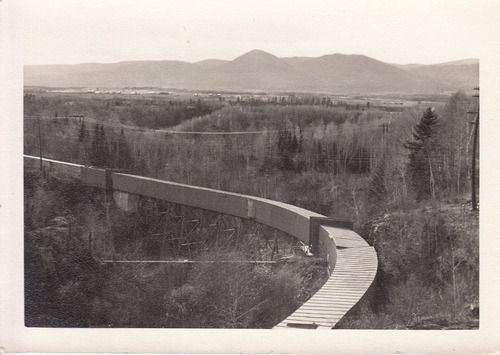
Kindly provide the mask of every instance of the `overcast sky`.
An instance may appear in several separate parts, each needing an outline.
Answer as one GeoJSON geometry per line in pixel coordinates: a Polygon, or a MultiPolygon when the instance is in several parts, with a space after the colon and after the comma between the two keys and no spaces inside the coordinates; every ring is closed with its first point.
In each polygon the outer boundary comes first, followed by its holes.
{"type": "Polygon", "coordinates": [[[426,0],[414,1],[396,0],[345,1],[331,0],[246,1],[144,0],[83,0],[79,1],[59,0],[25,0],[23,24],[25,40],[25,64],[112,62],[131,60],[180,60],[192,62],[209,58],[232,59],[252,49],[262,49],[279,57],[292,56],[319,56],[332,53],[363,54],[385,62],[430,64],[480,56],[482,39],[494,29],[500,13],[500,1],[426,0]]]}

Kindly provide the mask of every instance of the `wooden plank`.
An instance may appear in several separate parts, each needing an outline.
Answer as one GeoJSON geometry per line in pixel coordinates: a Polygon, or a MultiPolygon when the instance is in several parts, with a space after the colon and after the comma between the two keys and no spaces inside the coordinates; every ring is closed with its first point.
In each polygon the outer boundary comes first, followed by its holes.
{"type": "Polygon", "coordinates": [[[337,265],[340,266],[357,266],[372,265],[376,264],[376,261],[374,260],[362,260],[361,258],[357,259],[350,260],[345,258],[344,256],[338,256],[338,260],[342,260],[342,264],[337,265]]]}
{"type": "Polygon", "coordinates": [[[358,297],[359,299],[360,294],[363,294],[363,292],[359,292],[347,291],[346,292],[324,293],[324,292],[318,295],[321,296],[325,296],[323,297],[331,296],[332,298],[335,297],[349,297],[354,298],[358,297]]]}
{"type": "Polygon", "coordinates": [[[349,279],[345,277],[339,278],[331,279],[323,286],[328,287],[341,287],[346,284],[352,283],[353,285],[357,285],[367,283],[371,283],[375,277],[371,276],[367,276],[369,277],[361,278],[354,278],[349,279]]]}
{"type": "Polygon", "coordinates": [[[373,278],[369,279],[363,280],[340,280],[332,282],[328,283],[330,284],[325,284],[325,289],[328,289],[341,288],[345,286],[349,287],[350,286],[364,286],[368,284],[372,284],[373,278]]]}
{"type": "Polygon", "coordinates": [[[353,301],[357,299],[359,295],[360,294],[352,295],[344,295],[340,293],[335,295],[331,294],[321,294],[316,297],[310,299],[306,302],[304,304],[312,303],[315,302],[319,303],[320,302],[333,302],[337,301],[342,302],[342,301],[347,302],[353,301]]]}
{"type": "Polygon", "coordinates": [[[351,295],[345,295],[341,293],[335,295],[333,294],[321,294],[316,297],[310,299],[305,303],[316,302],[321,302],[327,300],[337,300],[341,301],[344,300],[348,301],[355,300],[357,299],[358,295],[353,296],[351,295]]]}
{"type": "MultiPolygon", "coordinates": [[[[353,275],[359,274],[364,275],[375,275],[375,271],[372,270],[375,269],[376,269],[376,265],[371,266],[373,267],[368,267],[362,266],[364,267],[358,267],[348,268],[348,269],[344,267],[342,269],[338,269],[339,273],[340,271],[345,272],[349,272],[353,275]]],[[[335,270],[334,273],[333,272],[332,276],[335,276],[335,270]]]]}
{"type": "Polygon", "coordinates": [[[344,305],[343,306],[335,305],[334,304],[335,308],[330,308],[326,305],[325,305],[321,307],[317,306],[313,307],[302,307],[298,310],[292,314],[303,314],[301,313],[308,314],[343,314],[351,308],[350,306],[344,305]]]}
{"type": "MultiPolygon", "coordinates": [[[[330,321],[326,322],[324,320],[320,320],[310,321],[307,323],[309,321],[307,320],[294,320],[293,322],[287,323],[287,328],[290,329],[301,329],[301,328],[293,326],[294,325],[302,323],[308,324],[312,325],[315,327],[312,329],[319,329],[316,327],[320,327],[325,328],[323,327],[333,328],[334,324],[330,321]],[[288,325],[289,323],[290,325],[289,327],[288,325]]],[[[337,321],[335,323],[339,321],[337,319],[337,321]]]]}
{"type": "Polygon", "coordinates": [[[324,307],[322,308],[316,308],[318,307],[312,308],[308,308],[294,313],[291,315],[306,314],[320,314],[339,315],[343,315],[352,308],[351,304],[350,306],[341,308],[337,308],[334,310],[329,309],[324,307]]]}
{"type": "Polygon", "coordinates": [[[336,322],[339,320],[333,320],[335,319],[330,320],[326,319],[321,319],[297,318],[299,319],[294,319],[283,323],[292,325],[301,324],[306,325],[327,326],[331,326],[332,322],[336,322]]]}
{"type": "Polygon", "coordinates": [[[369,258],[363,255],[358,255],[348,256],[340,254],[336,254],[339,256],[337,257],[342,259],[344,263],[348,264],[355,263],[359,264],[362,263],[375,263],[375,260],[372,260],[372,258],[369,258]]]}
{"type": "Polygon", "coordinates": [[[353,272],[349,275],[344,274],[340,275],[336,274],[332,274],[332,275],[327,282],[332,282],[338,279],[342,279],[346,277],[358,279],[374,278],[376,272],[372,271],[360,270],[361,271],[353,272]]]}
{"type": "Polygon", "coordinates": [[[327,307],[325,306],[332,307],[338,305],[340,306],[345,305],[353,305],[357,302],[359,298],[357,296],[356,298],[348,299],[342,299],[340,300],[336,298],[324,299],[316,300],[312,302],[307,302],[302,305],[305,307],[327,307]]]}
{"type": "Polygon", "coordinates": [[[345,278],[352,279],[352,278],[359,279],[364,279],[373,278],[374,274],[374,272],[370,272],[348,273],[344,273],[340,274],[334,272],[327,281],[328,282],[332,282],[336,280],[341,280],[345,278]]]}
{"type": "MultiPolygon", "coordinates": [[[[305,309],[326,309],[328,308],[334,310],[338,309],[339,310],[345,310],[345,313],[357,303],[358,299],[348,302],[342,303],[338,303],[332,300],[327,300],[319,302],[304,304],[305,309]]],[[[302,308],[300,306],[299,310],[302,308]]]]}
{"type": "Polygon", "coordinates": [[[358,256],[350,256],[348,257],[344,255],[339,255],[338,253],[338,258],[343,260],[344,265],[349,265],[353,264],[352,266],[356,266],[354,264],[355,264],[370,263],[368,264],[376,263],[375,260],[371,260],[371,258],[366,258],[362,255],[358,256]]]}
{"type": "Polygon", "coordinates": [[[303,310],[295,312],[291,315],[298,314],[306,313],[309,314],[314,314],[318,313],[318,314],[322,313],[327,314],[342,314],[342,315],[348,312],[353,306],[352,304],[350,305],[336,308],[333,310],[328,307],[324,306],[325,307],[309,307],[303,310]]]}
{"type": "Polygon", "coordinates": [[[358,295],[360,292],[363,293],[366,291],[366,288],[335,288],[337,289],[325,290],[321,289],[318,293],[317,292],[318,296],[331,296],[343,294],[347,295],[350,294],[354,294],[358,295]]]}
{"type": "Polygon", "coordinates": [[[375,265],[376,265],[376,262],[372,261],[365,261],[355,260],[357,261],[351,263],[347,260],[344,260],[343,257],[339,257],[337,260],[342,262],[343,263],[337,265],[337,268],[348,268],[350,271],[351,267],[353,268],[362,268],[364,267],[369,269],[375,265]]]}
{"type": "Polygon", "coordinates": [[[323,294],[319,294],[316,298],[316,296],[310,299],[306,302],[317,302],[325,300],[356,300],[358,295],[353,296],[340,293],[336,294],[328,293],[321,293],[323,294]]]}
{"type": "Polygon", "coordinates": [[[320,289],[314,296],[310,298],[310,300],[315,298],[316,297],[334,297],[338,296],[339,297],[343,296],[348,297],[354,297],[349,294],[351,293],[355,293],[353,294],[357,295],[360,293],[356,290],[342,290],[338,289],[332,290],[326,290],[320,289]]]}
{"type": "MultiPolygon", "coordinates": [[[[346,298],[341,301],[343,302],[338,302],[339,300],[335,298],[336,299],[328,299],[316,300],[313,302],[307,302],[302,305],[305,307],[335,307],[337,306],[341,307],[345,305],[355,305],[356,303],[359,299],[359,297],[354,297],[356,298],[346,299],[346,298]]],[[[302,308],[301,306],[299,309],[302,308]]]]}
{"type": "Polygon", "coordinates": [[[318,300],[319,301],[329,299],[333,300],[338,299],[350,299],[348,300],[359,298],[359,295],[363,293],[364,292],[358,292],[348,291],[346,292],[327,293],[323,293],[319,294],[317,298],[314,298],[314,300],[318,300]]]}
{"type": "Polygon", "coordinates": [[[332,328],[331,324],[321,322],[321,324],[315,323],[316,322],[303,321],[305,322],[299,321],[295,321],[285,324],[287,325],[287,329],[324,329],[326,328],[330,329],[332,328]]]}
{"type": "Polygon", "coordinates": [[[328,311],[321,311],[315,310],[312,312],[295,312],[290,318],[294,317],[303,318],[301,317],[310,318],[322,318],[330,320],[330,319],[335,318],[339,318],[343,316],[348,310],[328,311]]]}
{"type": "Polygon", "coordinates": [[[304,321],[302,322],[308,321],[317,323],[321,323],[326,324],[324,323],[335,324],[342,317],[341,315],[337,316],[307,316],[309,315],[294,316],[293,315],[288,318],[287,317],[288,322],[297,321],[304,321]]]}
{"type": "Polygon", "coordinates": [[[337,280],[336,282],[328,283],[330,284],[324,286],[326,290],[327,289],[332,289],[337,288],[348,287],[365,286],[366,284],[370,284],[372,280],[337,280]]]}
{"type": "Polygon", "coordinates": [[[352,275],[345,275],[339,276],[335,275],[329,279],[328,280],[325,284],[330,284],[337,283],[345,281],[357,281],[361,282],[370,281],[374,278],[374,275],[366,274],[356,274],[352,275]]]}
{"type": "Polygon", "coordinates": [[[357,280],[348,280],[344,279],[338,280],[332,280],[324,285],[325,289],[338,288],[342,288],[342,287],[351,285],[354,286],[360,285],[371,284],[371,283],[374,278],[372,276],[372,278],[364,280],[363,279],[357,280]]]}
{"type": "Polygon", "coordinates": [[[317,299],[313,301],[309,301],[303,304],[303,306],[322,306],[326,305],[343,304],[352,304],[356,303],[358,299],[357,297],[353,298],[344,298],[342,299],[337,297],[333,298],[326,298],[326,297],[321,299],[317,299]]]}
{"type": "Polygon", "coordinates": [[[341,283],[329,285],[325,286],[325,288],[321,288],[321,290],[330,291],[340,290],[353,289],[355,290],[367,288],[365,287],[370,284],[370,282],[354,283],[349,283],[343,282],[345,283],[341,283]]]}
{"type": "Polygon", "coordinates": [[[339,256],[338,259],[342,260],[342,263],[344,264],[339,264],[339,266],[354,266],[361,265],[359,266],[366,265],[372,265],[377,263],[373,260],[367,260],[369,259],[364,260],[360,258],[350,260],[346,258],[343,256],[339,256]]]}
{"type": "Polygon", "coordinates": [[[369,282],[355,283],[351,283],[343,282],[345,283],[341,283],[330,285],[328,285],[323,288],[320,289],[323,290],[328,291],[343,290],[353,289],[352,290],[364,289],[367,287],[364,287],[370,284],[369,282]]]}
{"type": "Polygon", "coordinates": [[[371,274],[367,273],[363,273],[361,272],[357,274],[355,273],[354,272],[351,276],[345,275],[340,276],[334,275],[324,284],[331,284],[341,282],[345,280],[349,280],[363,282],[367,281],[370,282],[374,279],[375,275],[374,273],[371,274]]]}
{"type": "Polygon", "coordinates": [[[346,304],[355,304],[359,299],[359,297],[347,298],[345,298],[341,299],[336,297],[334,298],[330,298],[324,297],[326,298],[318,299],[313,301],[309,301],[303,304],[303,306],[323,306],[328,305],[333,306],[337,304],[339,305],[346,304]]]}
{"type": "MultiPolygon", "coordinates": [[[[352,268],[348,265],[344,264],[342,265],[337,265],[330,277],[332,277],[338,274],[340,275],[344,273],[353,275],[354,274],[358,274],[358,270],[361,274],[365,273],[369,273],[377,271],[376,270],[377,265],[375,264],[356,266],[358,265],[352,265],[351,264],[352,268]]],[[[341,258],[338,262],[342,262],[341,258]]]]}
{"type": "Polygon", "coordinates": [[[343,293],[348,292],[352,292],[356,293],[360,292],[364,292],[366,291],[366,287],[350,287],[344,286],[346,287],[340,287],[328,289],[329,288],[323,289],[317,292],[319,292],[321,291],[320,295],[323,294],[343,293]]]}
{"type": "Polygon", "coordinates": [[[287,319],[288,322],[299,321],[306,322],[306,321],[318,323],[334,323],[339,320],[342,316],[343,315],[339,315],[335,316],[336,315],[328,316],[320,315],[316,316],[314,315],[308,316],[310,315],[305,315],[295,316],[293,315],[288,318],[287,319]]]}
{"type": "Polygon", "coordinates": [[[307,310],[297,311],[292,314],[292,316],[306,315],[307,316],[326,316],[330,317],[331,316],[342,315],[346,313],[349,309],[350,308],[345,308],[343,309],[319,309],[307,310]]]}
{"type": "Polygon", "coordinates": [[[350,299],[330,298],[326,298],[325,296],[325,298],[313,300],[308,301],[303,304],[299,309],[303,307],[321,307],[325,305],[326,304],[330,305],[334,305],[338,304],[340,306],[345,305],[349,305],[356,301],[356,298],[350,299]]]}

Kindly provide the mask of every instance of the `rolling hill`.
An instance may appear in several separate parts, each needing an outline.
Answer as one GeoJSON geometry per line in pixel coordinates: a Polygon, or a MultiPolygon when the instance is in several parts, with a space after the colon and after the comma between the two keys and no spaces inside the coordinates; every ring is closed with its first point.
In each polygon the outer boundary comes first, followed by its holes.
{"type": "Polygon", "coordinates": [[[280,58],[260,50],[253,50],[231,61],[209,59],[194,63],[178,61],[132,61],[106,64],[92,63],[69,65],[29,65],[24,67],[24,85],[29,86],[70,87],[124,87],[128,86],[161,87],[195,90],[282,91],[301,91],[360,94],[405,93],[431,93],[453,91],[464,89],[468,90],[479,83],[479,62],[474,59],[431,65],[421,65],[417,64],[401,65],[387,63],[361,55],[330,54],[319,57],[302,57],[280,58]]]}

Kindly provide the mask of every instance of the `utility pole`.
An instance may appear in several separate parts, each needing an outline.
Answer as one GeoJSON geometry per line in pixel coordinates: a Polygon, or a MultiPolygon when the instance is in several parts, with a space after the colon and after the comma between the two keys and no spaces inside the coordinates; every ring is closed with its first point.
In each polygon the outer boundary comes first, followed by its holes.
{"type": "Polygon", "coordinates": [[[91,258],[92,256],[93,258],[92,247],[92,231],[93,230],[89,231],[88,238],[88,246],[91,258]]]}
{"type": "Polygon", "coordinates": [[[39,148],[40,166],[40,170],[43,174],[43,170],[42,151],[42,145],[41,128],[40,121],[40,117],[38,114],[37,118],[38,132],[39,144],[39,148]]]}
{"type": "MultiPolygon", "coordinates": [[[[83,131],[83,137],[82,141],[84,150],[84,165],[90,165],[88,161],[89,160],[87,157],[87,148],[86,144],[88,132],[87,131],[83,131]]],[[[84,121],[84,116],[81,116],[81,124],[83,127],[84,121]]]]}
{"type": "MultiPolygon", "coordinates": [[[[390,123],[392,122],[387,122],[379,125],[379,126],[382,130],[382,151],[381,156],[382,154],[382,160],[385,162],[387,150],[387,136],[388,138],[390,123]]],[[[373,156],[372,159],[370,161],[370,165],[372,164],[373,156]]]]}
{"type": "Polygon", "coordinates": [[[477,204],[476,189],[477,185],[476,170],[476,162],[478,150],[478,141],[480,109],[479,100],[479,87],[475,87],[474,90],[476,90],[478,93],[472,96],[478,98],[477,107],[477,111],[467,112],[475,114],[475,120],[469,123],[474,124],[474,129],[473,148],[472,157],[471,178],[471,184],[472,206],[472,210],[478,210],[477,204]]]}
{"type": "Polygon", "coordinates": [[[381,127],[383,135],[383,142],[384,150],[386,149],[387,141],[387,136],[389,132],[390,122],[386,123],[383,123],[378,126],[381,127]]]}

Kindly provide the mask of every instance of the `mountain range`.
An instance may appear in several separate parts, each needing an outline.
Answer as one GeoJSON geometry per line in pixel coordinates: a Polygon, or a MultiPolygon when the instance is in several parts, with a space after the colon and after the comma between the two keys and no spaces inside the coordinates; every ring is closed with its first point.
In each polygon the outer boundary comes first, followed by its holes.
{"type": "Polygon", "coordinates": [[[163,61],[131,61],[105,64],[93,63],[66,65],[25,65],[24,70],[24,85],[29,86],[70,87],[105,87],[109,88],[130,87],[157,87],[193,90],[248,91],[289,92],[319,92],[343,94],[426,93],[437,93],[467,90],[479,85],[479,60],[469,59],[431,65],[411,64],[404,65],[387,63],[362,55],[331,54],[318,57],[293,57],[279,58],[269,53],[259,50],[253,50],[230,61],[213,59],[209,59],[193,63],[167,60],[163,61]]]}

